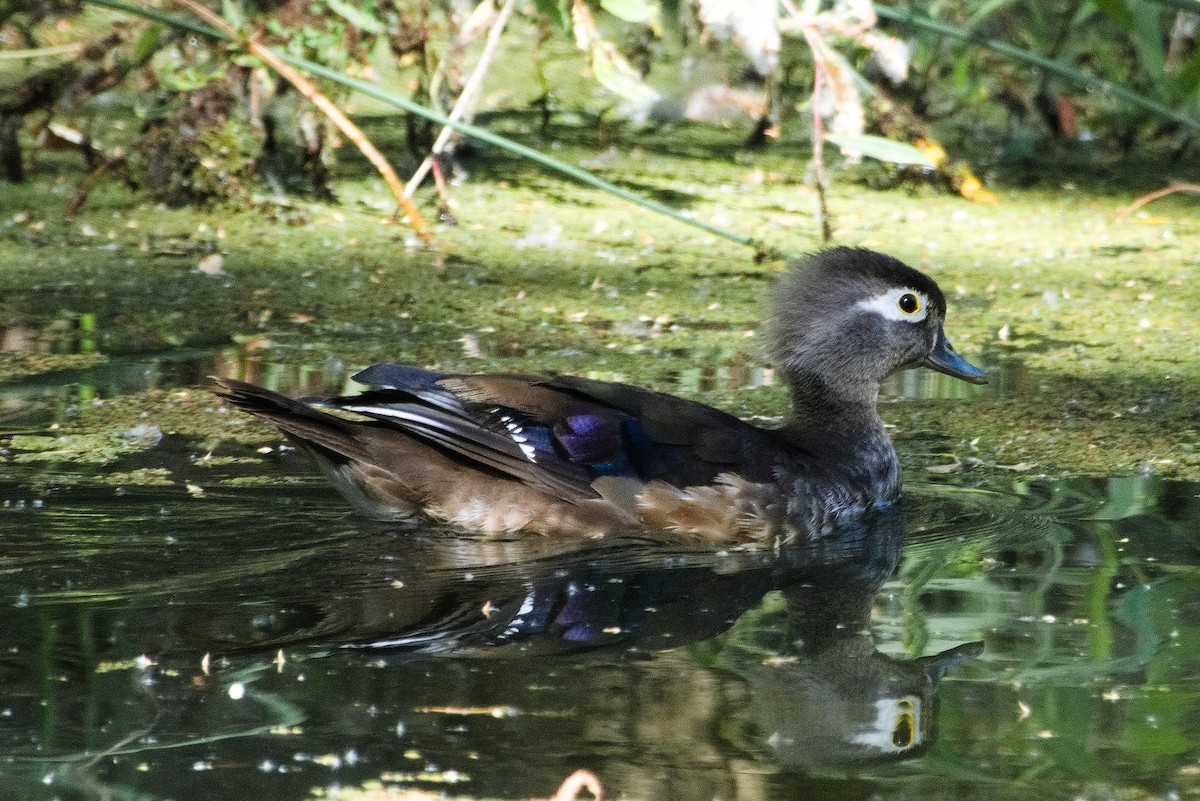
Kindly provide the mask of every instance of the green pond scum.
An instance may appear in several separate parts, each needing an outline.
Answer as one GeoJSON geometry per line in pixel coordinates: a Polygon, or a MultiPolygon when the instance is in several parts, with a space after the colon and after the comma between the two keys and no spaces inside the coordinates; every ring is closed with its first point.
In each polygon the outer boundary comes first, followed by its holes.
{"type": "MultiPolygon", "coordinates": [[[[0,316],[46,341],[34,352],[0,354],[0,374],[7,380],[118,356],[191,347],[224,348],[277,364],[359,367],[375,361],[407,361],[457,370],[577,373],[688,394],[741,415],[777,416],[785,407],[782,387],[680,381],[690,367],[761,364],[763,300],[783,262],[754,263],[751,250],[633,208],[614,198],[569,183],[495,151],[468,162],[470,177],[450,191],[457,225],[435,224],[436,247],[424,248],[404,224],[391,219],[390,198],[378,179],[348,157],[335,205],[263,196],[248,205],[179,210],[149,206],[116,185],[100,184],[78,218],[63,220],[64,188],[79,168],[68,154],[46,155],[29,184],[5,186],[0,221],[0,316]]],[[[1131,200],[1164,182],[1154,162],[1108,170],[1124,179],[1091,180],[1063,169],[997,187],[1002,204],[981,206],[918,184],[873,191],[861,179],[866,169],[837,175],[831,196],[836,242],[884,250],[930,273],[949,295],[948,331],[961,351],[990,368],[1020,367],[1002,390],[960,399],[904,399],[885,405],[902,453],[915,469],[1105,475],[1139,470],[1188,479],[1200,478],[1200,337],[1196,336],[1198,210],[1190,195],[1163,198],[1121,223],[1117,215],[1131,200]]],[[[792,142],[762,151],[737,150],[739,131],[698,128],[635,133],[605,132],[607,150],[575,129],[561,129],[557,155],[787,253],[815,249],[814,193],[806,184],[804,148],[792,142]]],[[[193,410],[212,402],[201,382],[185,410],[167,392],[87,399],[60,420],[64,433],[115,435],[149,419],[173,433],[221,438],[221,428],[193,410]]],[[[23,449],[19,441],[6,443],[23,458],[54,458],[54,448],[23,449]]],[[[367,129],[386,143],[393,118],[378,118],[367,129]]],[[[272,435],[252,422],[237,431],[266,443],[272,435]]]]}

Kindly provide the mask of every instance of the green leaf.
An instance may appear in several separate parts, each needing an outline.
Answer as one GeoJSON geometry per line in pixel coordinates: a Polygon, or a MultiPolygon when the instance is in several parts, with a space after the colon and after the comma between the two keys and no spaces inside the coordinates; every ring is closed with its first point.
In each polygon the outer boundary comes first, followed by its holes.
{"type": "Polygon", "coordinates": [[[922,166],[932,168],[936,166],[927,154],[909,144],[877,136],[867,135],[856,136],[831,134],[826,136],[826,140],[836,145],[844,151],[851,150],[881,161],[922,166]]]}
{"type": "Polygon", "coordinates": [[[367,33],[378,34],[386,34],[386,26],[372,13],[344,0],[324,0],[329,8],[335,13],[356,28],[367,33]]]}
{"type": "Polygon", "coordinates": [[[1185,93],[1194,92],[1200,88],[1200,50],[1197,50],[1193,55],[1190,61],[1186,63],[1182,69],[1173,76],[1181,91],[1185,93]]]}
{"type": "Polygon", "coordinates": [[[1124,0],[1091,0],[1092,4],[1099,8],[1119,26],[1128,31],[1132,31],[1134,27],[1134,18],[1124,0]]]}
{"type": "Polygon", "coordinates": [[[130,59],[132,63],[143,63],[158,48],[162,39],[163,29],[161,25],[156,24],[146,27],[135,43],[130,59]]]}
{"type": "Polygon", "coordinates": [[[224,77],[226,70],[223,64],[207,70],[201,65],[182,65],[172,69],[168,68],[159,72],[158,77],[163,86],[172,91],[181,92],[190,92],[205,87],[213,81],[224,77]]]}
{"type": "Polygon", "coordinates": [[[953,66],[950,74],[955,90],[960,94],[966,96],[972,85],[972,66],[978,60],[971,49],[964,47],[958,53],[953,62],[953,66]]]}
{"type": "Polygon", "coordinates": [[[222,17],[236,30],[243,31],[246,26],[246,20],[239,3],[234,0],[222,0],[222,17]]]}
{"type": "Polygon", "coordinates": [[[973,30],[977,27],[990,16],[1002,10],[1018,0],[987,0],[974,9],[963,28],[967,30],[973,30]]]}
{"type": "Polygon", "coordinates": [[[645,24],[656,18],[659,13],[659,5],[655,2],[647,2],[647,0],[600,0],[601,7],[609,13],[627,22],[639,24],[645,24]]]}
{"type": "Polygon", "coordinates": [[[1143,514],[1147,508],[1153,508],[1158,496],[1158,486],[1154,480],[1145,476],[1136,475],[1109,478],[1106,484],[1106,499],[1104,505],[1089,518],[1096,520],[1120,520],[1143,514]]]}
{"type": "Polygon", "coordinates": [[[266,66],[259,58],[250,54],[243,53],[233,55],[231,58],[232,63],[245,68],[252,69],[257,69],[266,66]]]}
{"type": "Polygon", "coordinates": [[[535,4],[539,12],[559,24],[565,33],[570,33],[572,26],[568,0],[536,0],[535,4]]]}
{"type": "Polygon", "coordinates": [[[612,43],[605,41],[597,41],[592,48],[592,67],[597,81],[608,90],[628,100],[638,102],[651,102],[658,98],[658,93],[642,81],[635,71],[617,51],[612,43]]]}
{"type": "Polygon", "coordinates": [[[1163,94],[1162,85],[1165,78],[1165,67],[1166,55],[1163,41],[1161,20],[1162,10],[1153,4],[1147,3],[1139,6],[1133,14],[1134,27],[1132,31],[1133,45],[1137,54],[1139,66],[1156,94],[1162,99],[1163,94]]]}

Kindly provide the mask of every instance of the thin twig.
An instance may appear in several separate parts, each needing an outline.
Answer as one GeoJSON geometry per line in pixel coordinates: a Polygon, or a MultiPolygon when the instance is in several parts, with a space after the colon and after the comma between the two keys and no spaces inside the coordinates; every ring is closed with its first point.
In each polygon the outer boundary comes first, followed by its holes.
{"type": "Polygon", "coordinates": [[[253,54],[281,75],[333,122],[344,135],[352,141],[377,170],[388,185],[413,229],[428,245],[432,240],[432,236],[415,205],[404,193],[402,184],[396,172],[360,129],[326,96],[302,74],[253,37],[244,39],[238,36],[236,29],[221,17],[194,0],[174,0],[234,40],[239,41],[253,54]]]}
{"type": "Polygon", "coordinates": [[[811,102],[813,127],[813,158],[817,192],[820,229],[820,245],[826,245],[832,238],[832,224],[827,201],[827,188],[823,153],[824,133],[821,105],[822,85],[825,78],[825,69],[819,49],[820,43],[812,41],[814,34],[808,29],[804,29],[804,35],[812,51],[814,63],[814,84],[811,102]]]}
{"type": "MultiPolygon", "coordinates": [[[[458,121],[468,114],[476,105],[487,69],[499,43],[500,37],[515,6],[515,0],[506,0],[492,24],[484,47],[473,71],[448,116],[450,121],[458,121]]],[[[442,129],[431,149],[431,154],[426,157],[403,189],[404,197],[410,198],[429,172],[433,162],[444,150],[454,132],[452,126],[446,125],[442,129]]]]}
{"type": "Polygon", "coordinates": [[[1192,184],[1177,184],[1147,194],[1139,198],[1119,212],[1116,217],[1116,222],[1125,222],[1131,214],[1150,202],[1173,193],[1180,192],[1200,193],[1200,185],[1192,184]]]}
{"type": "Polygon", "coordinates": [[[449,197],[447,184],[439,158],[433,157],[430,162],[435,184],[436,191],[441,203],[439,214],[442,219],[453,224],[457,224],[450,207],[449,197]]]}

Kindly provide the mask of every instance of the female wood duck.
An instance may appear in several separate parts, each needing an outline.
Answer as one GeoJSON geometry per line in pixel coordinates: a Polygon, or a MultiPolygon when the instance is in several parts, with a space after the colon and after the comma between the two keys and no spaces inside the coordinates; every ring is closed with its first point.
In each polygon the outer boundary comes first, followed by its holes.
{"type": "Polygon", "coordinates": [[[897,500],[900,489],[899,464],[875,405],[881,381],[899,369],[923,366],[975,383],[987,383],[986,374],[959,357],[944,334],[945,297],[931,279],[891,257],[864,249],[834,248],[804,259],[790,270],[778,288],[772,336],[774,361],[791,386],[792,410],[780,428],[766,430],[699,403],[632,386],[567,376],[475,375],[444,373],[396,364],[376,364],[353,377],[370,389],[356,396],[294,399],[232,379],[217,379],[221,395],[236,406],[273,422],[293,441],[312,454],[332,483],[364,514],[384,521],[424,516],[486,533],[525,531],[549,535],[598,537],[621,531],[657,531],[701,537],[717,542],[776,542],[810,538],[830,530],[840,520],[897,500]]]}

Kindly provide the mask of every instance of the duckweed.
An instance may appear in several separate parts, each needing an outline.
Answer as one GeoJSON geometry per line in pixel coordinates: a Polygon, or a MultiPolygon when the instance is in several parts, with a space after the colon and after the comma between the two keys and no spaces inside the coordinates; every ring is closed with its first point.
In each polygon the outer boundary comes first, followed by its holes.
{"type": "MultiPolygon", "coordinates": [[[[419,248],[407,228],[386,218],[386,191],[370,176],[342,181],[340,205],[294,202],[306,213],[278,218],[266,207],[169,210],[145,206],[117,186],[100,188],[79,220],[62,222],[48,157],[35,181],[10,191],[13,214],[0,221],[0,313],[43,322],[62,319],[65,310],[95,314],[98,351],[114,355],[204,345],[264,363],[340,376],[374,361],[394,360],[468,371],[566,372],[637,383],[698,398],[744,415],[778,416],[785,408],[783,389],[698,384],[682,374],[698,365],[762,362],[762,299],[783,262],[755,263],[749,250],[641,212],[490,151],[466,183],[451,190],[458,226],[438,225],[435,249],[419,248]],[[200,272],[201,260],[214,251],[224,255],[223,274],[200,272]]],[[[987,366],[1021,364],[1024,378],[1002,392],[951,400],[897,401],[883,409],[910,468],[959,462],[976,471],[1026,465],[1032,473],[1108,474],[1141,470],[1200,480],[1197,400],[1200,390],[1195,206],[1185,197],[1165,199],[1127,224],[1115,222],[1122,206],[1161,182],[1159,165],[1149,162],[1125,167],[1121,183],[1047,173],[1024,187],[998,185],[1000,206],[980,206],[924,188],[877,191],[842,179],[833,190],[837,242],[886,250],[935,276],[950,298],[947,331],[961,352],[987,366]]],[[[669,192],[676,205],[789,253],[814,249],[814,194],[803,183],[802,142],[723,159],[739,133],[691,127],[682,133],[610,133],[614,156],[600,170],[644,191],[669,192]]],[[[141,423],[195,438],[227,457],[280,441],[276,431],[222,408],[202,386],[117,396],[78,406],[60,420],[63,433],[92,439],[22,449],[11,458],[108,458],[123,431],[141,423]]],[[[595,154],[595,143],[579,130],[558,129],[558,156],[579,161],[595,154]]],[[[43,368],[8,359],[7,377],[43,368]]]]}

